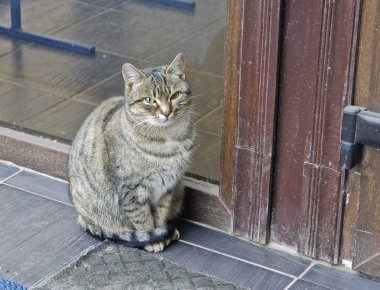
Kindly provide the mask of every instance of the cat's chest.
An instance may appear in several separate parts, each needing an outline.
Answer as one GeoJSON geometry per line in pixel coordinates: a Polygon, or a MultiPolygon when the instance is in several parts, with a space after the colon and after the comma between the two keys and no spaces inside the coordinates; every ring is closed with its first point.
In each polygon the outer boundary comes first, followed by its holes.
{"type": "Polygon", "coordinates": [[[180,141],[173,139],[168,139],[163,142],[148,144],[147,148],[149,148],[154,152],[159,154],[160,152],[162,157],[168,157],[187,158],[187,153],[189,153],[189,150],[187,150],[188,145],[189,141],[183,142],[185,141],[180,141]]]}

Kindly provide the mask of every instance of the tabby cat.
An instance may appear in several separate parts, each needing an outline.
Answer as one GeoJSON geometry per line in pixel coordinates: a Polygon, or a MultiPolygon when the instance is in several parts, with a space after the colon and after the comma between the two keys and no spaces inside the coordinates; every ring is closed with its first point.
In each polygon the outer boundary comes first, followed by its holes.
{"type": "Polygon", "coordinates": [[[180,52],[169,66],[165,66],[140,70],[128,63],[123,65],[122,72],[125,83],[125,96],[115,97],[104,102],[91,113],[79,130],[73,142],[70,154],[69,169],[71,200],[79,216],[79,224],[85,230],[96,236],[125,242],[129,246],[144,248],[148,251],[162,251],[170,242],[179,238],[179,231],[171,224],[180,212],[183,198],[183,190],[182,177],[189,163],[194,144],[193,116],[190,87],[185,78],[184,70],[185,64],[184,55],[180,52]]]}

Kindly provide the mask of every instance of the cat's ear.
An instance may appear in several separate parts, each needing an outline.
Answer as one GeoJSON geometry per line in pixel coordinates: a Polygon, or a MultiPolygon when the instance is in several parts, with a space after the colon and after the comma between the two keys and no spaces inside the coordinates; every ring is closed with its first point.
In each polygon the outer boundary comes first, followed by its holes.
{"type": "Polygon", "coordinates": [[[131,89],[134,84],[138,83],[146,77],[146,75],[141,71],[131,64],[129,63],[125,63],[122,68],[122,72],[125,83],[128,88],[131,89]]]}
{"type": "Polygon", "coordinates": [[[185,78],[184,69],[185,71],[185,58],[183,53],[179,53],[175,58],[171,64],[166,68],[166,74],[174,74],[178,76],[182,79],[184,80],[185,78]]]}

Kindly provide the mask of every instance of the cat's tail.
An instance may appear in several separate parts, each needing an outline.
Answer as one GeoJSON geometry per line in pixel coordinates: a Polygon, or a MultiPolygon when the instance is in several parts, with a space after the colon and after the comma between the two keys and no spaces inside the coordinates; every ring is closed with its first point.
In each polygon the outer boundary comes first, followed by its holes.
{"type": "Polygon", "coordinates": [[[139,248],[144,248],[145,245],[156,243],[167,240],[172,238],[176,229],[174,221],[173,223],[170,223],[165,227],[156,228],[151,230],[143,231],[134,231],[134,230],[122,232],[116,232],[110,233],[98,227],[82,227],[86,231],[91,234],[102,239],[107,239],[122,243],[127,245],[127,246],[139,248]]]}

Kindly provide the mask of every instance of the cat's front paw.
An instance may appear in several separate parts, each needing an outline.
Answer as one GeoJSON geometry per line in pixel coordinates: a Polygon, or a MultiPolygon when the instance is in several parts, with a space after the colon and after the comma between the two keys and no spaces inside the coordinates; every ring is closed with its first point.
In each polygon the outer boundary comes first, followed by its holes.
{"type": "Polygon", "coordinates": [[[164,250],[166,246],[168,246],[171,242],[179,239],[180,235],[179,231],[176,228],[171,238],[165,240],[157,243],[148,244],[144,246],[144,250],[145,250],[149,252],[160,252],[164,250]]]}
{"type": "Polygon", "coordinates": [[[157,243],[148,244],[144,246],[144,250],[148,251],[149,252],[160,252],[164,250],[166,245],[166,241],[162,241],[157,243]]]}

